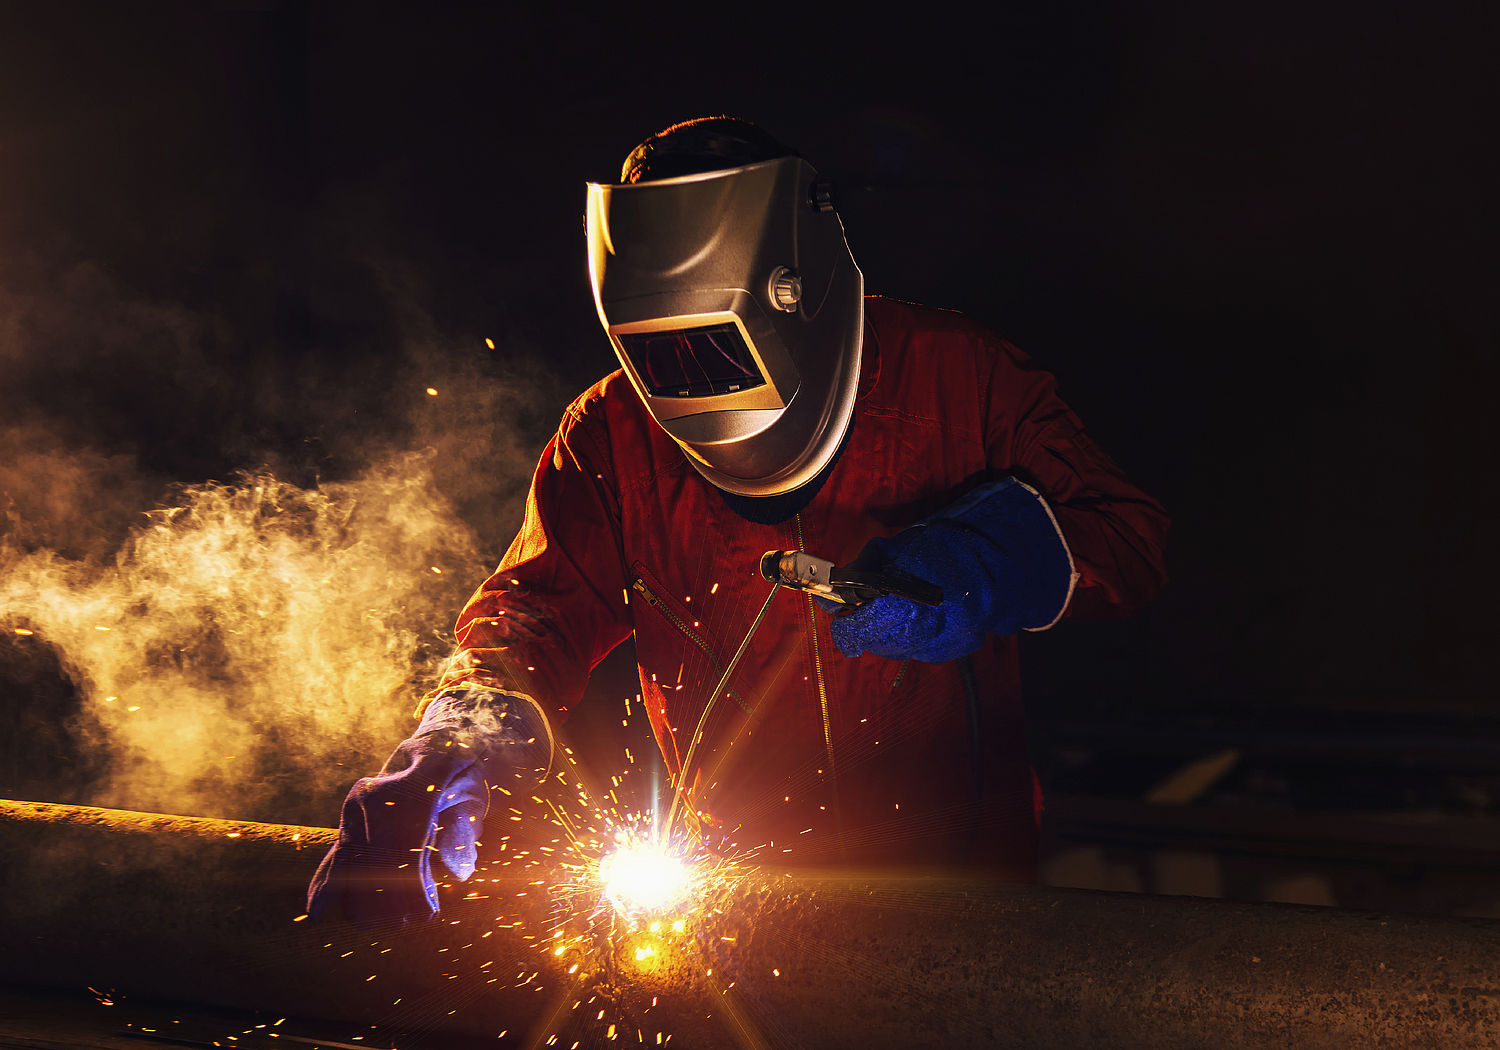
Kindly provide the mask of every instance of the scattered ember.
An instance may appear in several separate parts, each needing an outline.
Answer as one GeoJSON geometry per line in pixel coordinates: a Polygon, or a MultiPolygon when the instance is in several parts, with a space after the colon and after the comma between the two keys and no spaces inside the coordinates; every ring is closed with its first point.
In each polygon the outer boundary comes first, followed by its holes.
{"type": "MultiPolygon", "coordinates": [[[[469,943],[437,957],[452,980],[464,975],[508,988],[542,992],[556,997],[538,1045],[567,1045],[580,1033],[568,1030],[576,1016],[596,1017],[595,1039],[611,1024],[615,1040],[638,1025],[627,989],[635,980],[665,981],[691,995],[694,974],[712,973],[724,950],[735,950],[738,931],[722,928],[722,911],[712,905],[735,882],[758,872],[748,861],[754,851],[737,853],[733,844],[711,850],[688,824],[686,808],[669,830],[655,777],[641,776],[633,753],[626,748],[627,768],[598,782],[579,767],[571,749],[558,746],[560,764],[541,789],[525,798],[497,784],[494,799],[515,803],[499,829],[474,875],[463,886],[444,885],[444,892],[465,900],[489,902],[488,908],[455,910],[453,924],[473,928],[469,943]],[[536,964],[508,972],[496,970],[497,958],[476,955],[466,968],[457,954],[483,944],[495,931],[508,931],[539,951],[536,964]]],[[[380,956],[362,949],[349,964],[362,967],[380,956]]],[[[670,1041],[670,1033],[656,1033],[657,1046],[670,1041]]],[[[358,975],[375,978],[372,966],[358,975]]]]}

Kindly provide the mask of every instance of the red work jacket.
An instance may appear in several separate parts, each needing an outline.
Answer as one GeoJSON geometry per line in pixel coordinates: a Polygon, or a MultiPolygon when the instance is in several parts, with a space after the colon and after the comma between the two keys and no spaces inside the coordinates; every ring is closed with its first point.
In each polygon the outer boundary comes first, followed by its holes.
{"type": "MultiPolygon", "coordinates": [[[[856,405],[848,445],[816,498],[790,521],[756,525],[736,515],[650,416],[620,370],[602,379],[569,406],[535,473],[522,528],[495,573],[474,593],[457,622],[460,656],[441,687],[467,680],[521,691],[538,701],[556,725],[579,702],[591,668],[633,633],[645,706],[668,770],[676,777],[712,690],[771,589],[757,571],[765,551],[796,549],[847,565],[872,537],[893,535],[989,479],[1013,476],[1035,487],[1052,507],[1079,574],[1066,614],[1069,618],[1123,615],[1151,597],[1162,583],[1166,516],[1090,441],[1077,417],[1056,395],[1054,378],[985,327],[957,313],[871,296],[856,405]]],[[[830,615],[799,592],[781,591],[708,717],[688,778],[694,808],[706,811],[731,841],[777,864],[977,865],[1024,880],[1034,871],[1039,800],[1024,747],[1016,636],[992,636],[971,659],[975,689],[965,688],[960,666],[840,655],[829,638],[830,615]]]]}

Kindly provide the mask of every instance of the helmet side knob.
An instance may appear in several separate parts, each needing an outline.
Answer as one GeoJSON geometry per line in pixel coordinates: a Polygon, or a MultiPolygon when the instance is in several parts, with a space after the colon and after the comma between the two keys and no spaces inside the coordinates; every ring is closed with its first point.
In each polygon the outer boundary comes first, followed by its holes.
{"type": "Polygon", "coordinates": [[[788,268],[782,266],[776,268],[771,275],[769,283],[770,300],[775,307],[786,312],[794,312],[802,297],[802,286],[800,276],[788,268]]]}

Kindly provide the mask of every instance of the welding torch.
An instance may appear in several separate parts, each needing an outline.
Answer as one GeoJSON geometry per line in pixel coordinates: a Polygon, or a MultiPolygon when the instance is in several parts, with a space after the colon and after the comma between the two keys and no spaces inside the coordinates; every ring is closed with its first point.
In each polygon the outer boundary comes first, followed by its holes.
{"type": "Polygon", "coordinates": [[[944,598],[941,588],[922,579],[902,573],[888,572],[879,573],[851,568],[838,568],[830,561],[799,551],[769,551],[761,558],[760,571],[764,579],[782,586],[805,591],[842,605],[852,608],[879,597],[888,596],[897,597],[930,607],[938,606],[944,598]]]}

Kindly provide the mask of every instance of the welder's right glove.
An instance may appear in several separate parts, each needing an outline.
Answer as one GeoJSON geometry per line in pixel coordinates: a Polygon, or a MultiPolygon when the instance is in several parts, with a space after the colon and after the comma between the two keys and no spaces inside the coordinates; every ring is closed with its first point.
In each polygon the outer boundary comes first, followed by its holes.
{"type": "Polygon", "coordinates": [[[832,620],[832,639],[843,656],[856,657],[867,651],[882,657],[940,663],[976,652],[990,633],[1003,635],[1049,626],[1063,614],[1075,581],[1072,558],[1054,516],[1038,492],[1013,478],[984,484],[939,513],[889,538],[873,538],[850,567],[919,578],[941,587],[944,600],[936,607],[922,606],[902,598],[884,595],[832,620]]]}
{"type": "Polygon", "coordinates": [[[379,774],[356,781],[342,807],[338,841],[324,858],[310,883],[307,905],[311,919],[339,918],[363,925],[429,920],[439,909],[434,859],[461,881],[472,875],[491,787],[519,777],[531,784],[545,777],[553,746],[546,717],[529,697],[468,686],[442,693],[426,709],[416,732],[396,748],[379,774]]]}

